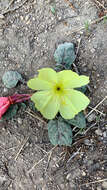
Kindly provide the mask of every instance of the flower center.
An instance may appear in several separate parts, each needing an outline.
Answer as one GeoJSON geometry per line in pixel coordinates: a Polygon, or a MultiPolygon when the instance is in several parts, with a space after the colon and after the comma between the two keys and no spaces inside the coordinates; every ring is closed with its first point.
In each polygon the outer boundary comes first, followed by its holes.
{"type": "Polygon", "coordinates": [[[62,89],[59,87],[57,87],[56,90],[59,91],[62,89]]]}
{"type": "Polygon", "coordinates": [[[56,84],[53,86],[53,90],[56,95],[63,95],[64,91],[63,85],[61,84],[56,84]]]}

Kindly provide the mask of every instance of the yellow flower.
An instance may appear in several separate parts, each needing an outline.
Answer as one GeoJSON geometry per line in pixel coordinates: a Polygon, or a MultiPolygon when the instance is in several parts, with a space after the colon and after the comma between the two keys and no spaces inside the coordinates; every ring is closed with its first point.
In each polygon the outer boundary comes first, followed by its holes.
{"type": "Polygon", "coordinates": [[[28,81],[28,85],[31,89],[38,90],[40,91],[35,93],[31,96],[31,100],[35,103],[35,107],[39,110],[44,117],[48,119],[53,119],[59,111],[64,120],[65,119],[70,119],[74,118],[75,115],[86,108],[90,101],[89,100],[83,93],[74,89],[88,84],[89,82],[89,77],[82,75],[80,76],[76,73],[70,70],[66,70],[58,72],[55,72],[53,69],[49,68],[44,68],[39,70],[39,76],[28,81]]]}

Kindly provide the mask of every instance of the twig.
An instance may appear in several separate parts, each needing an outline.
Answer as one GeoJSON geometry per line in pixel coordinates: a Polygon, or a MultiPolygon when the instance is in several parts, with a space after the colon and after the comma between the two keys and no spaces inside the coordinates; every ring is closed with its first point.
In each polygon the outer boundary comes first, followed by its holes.
{"type": "Polygon", "coordinates": [[[89,108],[99,113],[104,116],[107,115],[103,113],[97,109],[93,108],[90,106],[88,106],[89,108]]]}
{"type": "MultiPolygon", "coordinates": [[[[89,25],[92,25],[97,23],[103,20],[107,15],[106,15],[102,17],[94,20],[89,23],[89,25]]],[[[72,34],[70,33],[80,32],[80,31],[85,29],[85,25],[84,25],[81,27],[73,30],[69,33],[72,34]]]]}
{"type": "Polygon", "coordinates": [[[27,174],[31,173],[34,168],[44,160],[46,156],[50,154],[55,148],[56,150],[57,144],[56,146],[52,148],[49,152],[47,152],[43,158],[37,162],[35,162],[31,169],[29,169],[27,173],[29,173],[27,174]]]}
{"type": "Polygon", "coordinates": [[[4,11],[7,11],[12,4],[13,4],[14,0],[11,0],[8,5],[4,11]]]}
{"type": "Polygon", "coordinates": [[[14,7],[16,8],[6,10],[1,14],[4,15],[10,12],[15,12],[13,11],[17,10],[23,6],[28,0],[25,0],[21,3],[23,4],[19,4],[21,5],[14,7]]]}
{"type": "Polygon", "coordinates": [[[50,161],[51,159],[52,153],[51,151],[48,157],[47,165],[45,169],[45,173],[46,172],[49,166],[50,161]]]}
{"type": "Polygon", "coordinates": [[[106,181],[107,181],[107,177],[106,179],[96,180],[98,181],[93,181],[88,183],[82,184],[79,186],[90,185],[88,184],[100,183],[106,181]]]}
{"type": "Polygon", "coordinates": [[[98,123],[95,123],[93,124],[89,127],[88,128],[83,134],[85,135],[89,130],[97,124],[98,123]]]}
{"type": "Polygon", "coordinates": [[[16,161],[23,148],[28,140],[30,136],[27,136],[22,142],[17,153],[16,154],[15,159],[14,157],[15,161],[16,161]]]}
{"type": "Polygon", "coordinates": [[[89,137],[90,136],[85,136],[87,137],[84,137],[80,139],[74,143],[73,142],[72,147],[74,147],[74,146],[79,144],[83,142],[83,141],[89,137]]]}
{"type": "Polygon", "coordinates": [[[28,111],[24,111],[33,117],[37,119],[46,125],[48,123],[45,121],[37,115],[34,115],[36,114],[32,111],[30,112],[28,111]],[[31,114],[31,112],[32,112],[32,113],[31,114]]]}
{"type": "Polygon", "coordinates": [[[101,4],[98,0],[94,0],[96,3],[97,4],[105,10],[106,10],[106,9],[103,4],[101,4]]]}
{"type": "Polygon", "coordinates": [[[98,103],[95,107],[94,109],[93,107],[93,111],[92,109],[85,117],[87,118],[94,110],[95,112],[95,109],[104,102],[107,98],[107,97],[106,95],[104,99],[103,97],[103,100],[98,103]]]}
{"type": "Polygon", "coordinates": [[[73,5],[69,0],[64,0],[67,2],[68,2],[70,7],[75,11],[76,11],[76,9],[73,5]]]}
{"type": "Polygon", "coordinates": [[[79,155],[79,152],[81,148],[81,147],[75,152],[74,152],[72,156],[68,159],[67,163],[69,163],[78,153],[79,155]]]}
{"type": "Polygon", "coordinates": [[[43,148],[39,147],[36,143],[35,145],[36,147],[41,150],[46,154],[47,154],[47,150],[46,152],[43,148]]]}

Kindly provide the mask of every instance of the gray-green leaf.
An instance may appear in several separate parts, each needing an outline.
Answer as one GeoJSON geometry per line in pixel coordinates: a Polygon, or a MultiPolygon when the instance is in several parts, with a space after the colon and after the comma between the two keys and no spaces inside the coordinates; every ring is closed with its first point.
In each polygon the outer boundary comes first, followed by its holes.
{"type": "Polygon", "coordinates": [[[54,58],[58,65],[59,64],[63,64],[65,68],[66,69],[70,69],[72,64],[73,64],[74,61],[76,57],[74,49],[74,44],[72,43],[65,42],[64,44],[60,44],[56,50],[54,54],[54,58]]]}
{"type": "Polygon", "coordinates": [[[75,116],[75,118],[69,120],[65,120],[67,123],[75,126],[79,128],[85,128],[86,126],[86,121],[85,116],[83,112],[80,112],[79,114],[75,116]]]}
{"type": "Polygon", "coordinates": [[[49,121],[48,126],[48,134],[50,141],[53,145],[62,145],[71,146],[72,142],[72,131],[71,126],[67,123],[59,119],[57,120],[53,120],[49,121]]]}
{"type": "Polygon", "coordinates": [[[13,118],[17,113],[18,109],[18,105],[16,104],[12,104],[12,106],[11,104],[9,108],[3,116],[3,120],[4,119],[8,120],[13,118]]]}
{"type": "Polygon", "coordinates": [[[22,74],[20,74],[16,71],[9,71],[5,72],[2,78],[2,80],[4,84],[7,88],[12,88],[16,86],[18,82],[19,81],[23,81],[23,79],[21,75],[22,74]]]}

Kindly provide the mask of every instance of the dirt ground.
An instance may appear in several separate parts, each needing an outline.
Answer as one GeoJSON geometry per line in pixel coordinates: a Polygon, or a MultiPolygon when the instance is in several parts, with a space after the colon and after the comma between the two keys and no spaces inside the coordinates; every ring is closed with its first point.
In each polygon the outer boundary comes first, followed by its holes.
{"type": "Polygon", "coordinates": [[[89,92],[88,95],[91,101],[90,106],[86,112],[90,112],[99,102],[101,103],[97,109],[99,111],[93,111],[87,119],[87,129],[90,129],[83,135],[78,135],[71,148],[69,158],[65,157],[67,149],[66,151],[64,147],[53,147],[50,143],[48,137],[46,125],[43,121],[38,120],[24,111],[29,111],[29,107],[25,110],[19,110],[17,115],[12,120],[6,121],[0,121],[0,190],[107,190],[107,121],[106,117],[107,109],[107,29],[107,20],[100,18],[107,13],[107,1],[101,0],[18,0],[0,0],[0,90],[1,96],[7,96],[15,92],[28,92],[29,90],[26,86],[26,84],[19,84],[17,87],[10,90],[3,86],[2,77],[5,71],[10,70],[15,70],[22,74],[23,77],[26,81],[35,75],[38,69],[45,67],[54,67],[55,63],[53,57],[54,52],[58,44],[65,42],[74,42],[78,51],[77,57],[75,63],[76,66],[81,73],[90,76],[89,92]],[[55,13],[51,13],[54,6],[55,13]],[[99,22],[94,22],[97,20],[101,19],[99,22]]]}

